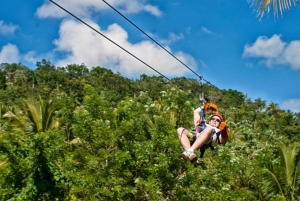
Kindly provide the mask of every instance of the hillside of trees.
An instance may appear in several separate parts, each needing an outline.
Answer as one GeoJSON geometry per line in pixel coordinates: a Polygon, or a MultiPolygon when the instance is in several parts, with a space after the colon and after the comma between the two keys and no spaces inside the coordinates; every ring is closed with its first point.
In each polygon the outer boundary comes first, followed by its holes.
{"type": "Polygon", "coordinates": [[[216,104],[228,124],[231,133],[227,146],[219,146],[213,151],[207,150],[200,166],[195,168],[189,163],[184,163],[181,159],[182,148],[177,137],[176,129],[180,126],[193,129],[193,110],[199,106],[198,96],[200,92],[199,80],[180,77],[168,81],[161,77],[142,75],[136,80],[126,78],[103,67],[94,67],[89,70],[84,64],[80,65],[71,64],[65,67],[56,67],[49,61],[43,60],[36,64],[36,69],[31,69],[21,64],[2,64],[0,75],[0,200],[6,201],[29,200],[64,200],[68,201],[87,200],[113,201],[120,200],[148,200],[155,201],[176,200],[236,201],[269,200],[273,201],[290,200],[300,200],[300,114],[279,109],[277,105],[260,99],[252,100],[234,89],[220,90],[208,84],[203,85],[205,100],[216,104]]]}

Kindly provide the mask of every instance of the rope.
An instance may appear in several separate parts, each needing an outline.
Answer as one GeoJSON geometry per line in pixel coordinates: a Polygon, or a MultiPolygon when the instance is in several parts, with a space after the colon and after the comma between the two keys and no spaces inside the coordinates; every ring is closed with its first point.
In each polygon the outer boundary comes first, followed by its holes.
{"type": "Polygon", "coordinates": [[[149,38],[154,42],[168,53],[174,58],[182,64],[197,76],[201,79],[203,78],[201,77],[203,76],[199,75],[184,63],[170,52],[161,45],[154,39],[141,29],[126,17],[116,9],[104,0],[101,0],[106,4],[121,16],[125,19],[136,28],[149,38]]]}
{"type": "MultiPolygon", "coordinates": [[[[61,6],[52,0],[48,0],[60,8],[79,21],[87,26],[91,29],[96,32],[103,37],[108,40],[139,61],[166,79],[179,88],[184,91],[191,95],[192,97],[196,97],[188,91],[177,85],[172,82],[171,80],[161,73],[154,68],[149,65],[121,46],[114,42],[114,41],[107,37],[103,34],[76,16],[61,6]]],[[[167,50],[161,45],[146,33],[137,26],[122,14],[104,0],[101,0],[105,3],[134,26],[158,45],[166,51],[173,57],[201,79],[201,83],[200,89],[202,90],[203,83],[202,82],[204,81],[209,85],[213,86],[214,87],[218,90],[221,91],[219,88],[212,84],[208,81],[203,78],[203,76],[199,75],[185,64],[175,56],[167,50]]],[[[201,102],[205,101],[203,92],[201,95],[200,93],[199,99],[201,102]]],[[[234,97],[233,99],[237,101],[234,97]]]]}

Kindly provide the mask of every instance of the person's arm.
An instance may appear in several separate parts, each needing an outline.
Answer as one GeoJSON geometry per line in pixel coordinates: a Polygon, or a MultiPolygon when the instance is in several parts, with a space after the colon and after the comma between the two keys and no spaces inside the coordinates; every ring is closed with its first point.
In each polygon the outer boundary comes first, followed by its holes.
{"type": "Polygon", "coordinates": [[[223,146],[224,145],[227,143],[228,137],[229,136],[225,135],[221,132],[221,137],[220,142],[223,146]]]}
{"type": "Polygon", "coordinates": [[[227,141],[230,134],[230,133],[227,127],[227,121],[223,122],[222,122],[219,128],[221,132],[221,137],[220,141],[222,145],[225,145],[227,141]]]}
{"type": "Polygon", "coordinates": [[[197,126],[200,122],[201,121],[200,116],[201,109],[199,106],[198,108],[194,110],[194,125],[197,126]]]}

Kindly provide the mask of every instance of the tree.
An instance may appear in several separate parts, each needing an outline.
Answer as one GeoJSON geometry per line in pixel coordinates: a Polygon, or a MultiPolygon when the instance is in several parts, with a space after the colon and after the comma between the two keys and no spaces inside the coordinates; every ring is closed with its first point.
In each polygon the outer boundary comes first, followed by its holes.
{"type": "Polygon", "coordinates": [[[32,132],[36,134],[40,132],[44,132],[48,130],[52,127],[58,127],[59,125],[59,121],[54,121],[54,116],[59,107],[59,104],[51,100],[47,100],[47,101],[41,99],[40,95],[39,97],[39,103],[27,101],[24,101],[24,107],[25,113],[28,116],[24,115],[23,116],[23,111],[16,108],[14,108],[10,111],[6,112],[3,116],[4,118],[8,118],[13,130],[17,130],[22,132],[21,133],[26,131],[26,127],[27,123],[30,123],[31,127],[30,132],[32,132]]]}
{"type": "Polygon", "coordinates": [[[192,118],[193,110],[198,106],[199,80],[175,77],[169,84],[161,77],[142,75],[138,81],[130,80],[101,67],[95,67],[90,71],[83,65],[71,65],[57,68],[48,61],[37,62],[37,69],[30,70],[19,64],[4,64],[0,67],[5,78],[0,83],[5,84],[5,88],[0,88],[0,159],[0,200],[156,200],[277,200],[281,199],[292,200],[299,199],[299,161],[299,151],[287,145],[299,141],[300,115],[279,109],[275,103],[268,104],[260,99],[252,101],[244,94],[234,90],[219,90],[208,84],[202,85],[206,100],[216,103],[225,120],[229,119],[228,125],[231,132],[229,143],[224,146],[217,147],[215,151],[207,151],[203,159],[203,165],[196,168],[180,160],[181,147],[176,134],[176,128],[182,126],[189,129],[194,127],[192,118]],[[284,145],[285,156],[280,157],[275,145],[284,145]],[[185,89],[174,87],[172,83],[185,89]],[[292,161],[295,166],[288,167],[292,161]]]}
{"type": "Polygon", "coordinates": [[[39,132],[44,132],[48,130],[52,127],[56,127],[56,129],[59,125],[59,121],[54,122],[54,116],[59,107],[59,104],[51,100],[45,100],[47,101],[42,100],[40,96],[39,97],[39,104],[33,104],[27,101],[25,101],[25,106],[27,110],[28,116],[31,121],[33,124],[34,131],[38,133],[39,132]]]}
{"type": "Polygon", "coordinates": [[[1,69],[0,71],[0,89],[5,89],[6,85],[6,79],[5,75],[2,71],[1,69]]]}
{"type": "Polygon", "coordinates": [[[270,6],[273,5],[273,8],[274,18],[277,18],[279,14],[283,15],[283,12],[290,10],[293,6],[296,6],[296,3],[300,3],[300,1],[298,0],[249,0],[247,1],[251,3],[251,6],[254,6],[254,10],[257,12],[257,16],[259,16],[261,20],[265,13],[270,11],[270,6]]]}
{"type": "Polygon", "coordinates": [[[58,162],[62,156],[62,151],[64,147],[62,131],[53,128],[58,128],[58,121],[55,121],[55,112],[59,109],[59,105],[55,101],[47,100],[43,100],[39,96],[39,103],[34,102],[24,101],[24,110],[16,109],[6,112],[3,116],[7,120],[1,128],[0,137],[0,160],[2,168],[1,173],[2,176],[0,184],[0,200],[54,200],[54,198],[63,198],[67,192],[66,179],[63,175],[63,171],[59,167],[58,162]]]}
{"type": "Polygon", "coordinates": [[[295,200],[299,200],[300,196],[300,163],[299,146],[295,145],[291,147],[284,147],[282,146],[278,147],[278,153],[279,157],[273,160],[268,163],[265,169],[265,173],[263,183],[263,187],[265,194],[266,198],[271,198],[280,197],[285,199],[283,200],[289,200],[293,201],[295,200]]]}
{"type": "Polygon", "coordinates": [[[39,91],[38,94],[41,94],[42,98],[46,98],[50,94],[53,89],[61,88],[65,89],[65,88],[67,84],[67,74],[64,68],[57,68],[50,62],[43,59],[41,62],[37,62],[37,68],[34,72],[34,74],[32,74],[31,79],[35,84],[36,82],[36,87],[39,89],[34,89],[39,91]]]}

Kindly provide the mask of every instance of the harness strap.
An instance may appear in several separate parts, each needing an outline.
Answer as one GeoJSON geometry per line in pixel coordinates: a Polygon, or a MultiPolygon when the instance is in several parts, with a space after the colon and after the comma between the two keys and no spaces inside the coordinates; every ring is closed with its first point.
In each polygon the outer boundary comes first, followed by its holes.
{"type": "Polygon", "coordinates": [[[220,138],[221,132],[220,130],[218,134],[217,132],[217,140],[218,144],[221,144],[220,138]]]}
{"type": "Polygon", "coordinates": [[[211,142],[208,144],[203,145],[200,149],[200,158],[203,158],[204,154],[206,149],[209,148],[212,150],[214,150],[214,147],[212,146],[212,142],[211,142]]]}

